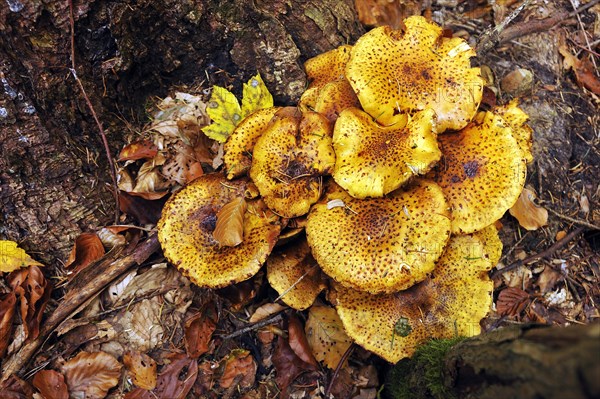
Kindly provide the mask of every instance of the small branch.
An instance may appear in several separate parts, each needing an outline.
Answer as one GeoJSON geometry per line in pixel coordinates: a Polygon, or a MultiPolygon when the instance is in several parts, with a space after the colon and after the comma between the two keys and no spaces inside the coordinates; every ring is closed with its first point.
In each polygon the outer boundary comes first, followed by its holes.
{"type": "Polygon", "coordinates": [[[578,225],[586,227],[592,230],[600,230],[600,226],[595,225],[583,220],[573,218],[562,214],[548,207],[545,207],[545,209],[554,215],[562,219],[578,225]]]}
{"type": "Polygon", "coordinates": [[[491,278],[493,279],[500,275],[504,273],[518,268],[526,264],[551,255],[552,254],[564,246],[581,233],[586,230],[584,227],[578,227],[572,231],[560,240],[556,242],[551,246],[541,252],[530,256],[522,260],[519,260],[501,269],[497,269],[491,274],[491,278]]]}
{"type": "Polygon", "coordinates": [[[504,30],[506,26],[520,14],[522,10],[530,4],[532,0],[526,0],[512,12],[499,24],[492,29],[485,32],[481,35],[476,46],[477,52],[479,56],[487,52],[497,44],[500,40],[500,35],[504,30]]]}
{"type": "Polygon", "coordinates": [[[248,326],[227,335],[219,336],[224,340],[232,339],[245,334],[251,331],[261,328],[279,321],[282,319],[281,313],[277,313],[277,314],[248,326]]]}
{"type": "Polygon", "coordinates": [[[79,87],[92,116],[99,130],[102,141],[109,166],[114,193],[115,203],[115,208],[114,225],[119,223],[120,210],[116,170],[111,154],[109,145],[103,127],[87,94],[81,81],[77,76],[75,58],[75,32],[73,8],[73,0],[68,0],[69,10],[70,35],[71,49],[71,66],[70,71],[79,87]]]}

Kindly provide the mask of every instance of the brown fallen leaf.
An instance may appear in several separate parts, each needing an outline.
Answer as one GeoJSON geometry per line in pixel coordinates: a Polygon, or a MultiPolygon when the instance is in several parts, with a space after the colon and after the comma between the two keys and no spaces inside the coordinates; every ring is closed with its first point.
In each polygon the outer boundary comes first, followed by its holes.
{"type": "Polygon", "coordinates": [[[205,305],[202,309],[185,321],[185,345],[187,354],[190,358],[194,359],[209,351],[211,339],[217,325],[218,319],[218,314],[215,304],[212,302],[205,305]]]}
{"type": "Polygon", "coordinates": [[[86,268],[91,263],[101,258],[105,253],[104,247],[99,237],[94,233],[81,233],[75,240],[75,242],[65,266],[66,267],[72,269],[71,278],[80,271],[86,268]]]}
{"type": "Polygon", "coordinates": [[[272,359],[276,372],[276,382],[282,393],[280,397],[287,397],[288,389],[293,382],[303,374],[316,371],[316,367],[303,361],[296,354],[289,345],[288,340],[280,336],[278,337],[272,359]]]}
{"type": "Polygon", "coordinates": [[[211,391],[214,392],[213,385],[214,387],[214,374],[218,367],[217,363],[210,361],[205,361],[198,366],[198,373],[197,378],[193,387],[190,394],[193,398],[205,397],[206,394],[211,391]]]}
{"type": "Polygon", "coordinates": [[[136,351],[128,351],[123,356],[123,362],[134,384],[138,387],[144,389],[151,390],[155,388],[157,383],[157,366],[155,361],[150,357],[147,354],[136,351]]]}
{"type": "Polygon", "coordinates": [[[571,53],[565,43],[559,46],[559,52],[564,56],[564,61],[565,69],[571,69],[573,70],[578,84],[583,87],[591,91],[596,95],[600,95],[600,81],[594,72],[595,69],[591,61],[587,58],[579,59],[571,53]]]}
{"type": "Polygon", "coordinates": [[[516,316],[520,314],[530,302],[530,296],[527,292],[515,287],[508,287],[500,292],[496,304],[496,308],[499,315],[504,316],[516,316]]]}
{"type": "Polygon", "coordinates": [[[219,380],[219,384],[221,387],[226,389],[230,387],[236,382],[240,388],[247,388],[253,385],[256,377],[257,365],[249,351],[242,349],[234,349],[225,359],[225,363],[222,376],[219,380]]]}
{"type": "Polygon", "coordinates": [[[544,294],[552,291],[556,284],[558,282],[562,279],[562,275],[551,267],[546,265],[544,269],[537,279],[537,283],[540,289],[540,293],[544,294]]]}
{"type": "Polygon", "coordinates": [[[178,354],[171,359],[171,362],[162,369],[157,379],[157,387],[151,391],[140,388],[136,388],[125,395],[125,399],[154,399],[158,398],[181,399],[185,399],[194,384],[198,373],[198,363],[193,359],[189,359],[184,355],[178,354]]]}
{"type": "Polygon", "coordinates": [[[32,266],[27,269],[21,269],[11,273],[7,278],[9,284],[19,299],[19,308],[26,338],[35,339],[39,333],[39,327],[43,314],[52,290],[52,284],[47,281],[40,269],[36,266],[32,266]]]}
{"type": "Polygon", "coordinates": [[[346,351],[353,342],[346,334],[341,321],[335,309],[326,306],[314,305],[309,310],[308,319],[306,323],[305,329],[308,342],[316,359],[323,362],[329,369],[335,369],[346,351]]]}
{"type": "Polygon", "coordinates": [[[65,377],[69,390],[70,397],[79,397],[89,399],[100,399],[104,398],[109,390],[118,384],[122,366],[114,357],[104,352],[94,352],[92,353],[83,351],[62,365],[61,370],[65,377]]]}
{"type": "Polygon", "coordinates": [[[272,315],[276,314],[288,308],[287,307],[277,303],[267,303],[257,308],[248,321],[252,324],[265,319],[272,315]]]}
{"type": "Polygon", "coordinates": [[[220,245],[232,247],[236,246],[242,243],[243,239],[244,221],[244,217],[247,207],[246,201],[243,197],[239,197],[232,200],[220,209],[216,216],[217,218],[215,230],[213,232],[213,237],[220,245]]]}
{"type": "Polygon", "coordinates": [[[21,379],[13,374],[6,380],[0,384],[0,399],[32,399],[35,391],[27,381],[21,379]]]}
{"type": "Polygon", "coordinates": [[[118,162],[130,160],[148,159],[152,158],[157,155],[158,151],[158,147],[150,140],[141,140],[134,142],[127,145],[122,149],[117,160],[118,162]]]}
{"type": "Polygon", "coordinates": [[[141,197],[130,194],[120,190],[119,197],[120,210],[136,219],[141,225],[152,224],[156,224],[160,218],[162,209],[167,198],[165,197],[155,200],[148,200],[141,197]]]}
{"type": "Polygon", "coordinates": [[[0,296],[0,360],[4,355],[9,344],[13,329],[13,319],[16,308],[16,296],[14,292],[10,292],[0,296]]]}
{"type": "Polygon", "coordinates": [[[0,272],[11,272],[23,267],[34,266],[44,267],[44,265],[34,260],[22,249],[18,247],[16,242],[7,240],[0,240],[0,272]]]}
{"type": "Polygon", "coordinates": [[[421,2],[417,1],[403,0],[355,0],[355,7],[357,11],[360,22],[364,25],[369,26],[375,26],[390,25],[393,29],[397,29],[401,28],[403,19],[411,15],[421,15],[421,2]]]}
{"type": "Polygon", "coordinates": [[[68,389],[63,375],[54,370],[41,370],[35,374],[32,381],[35,388],[37,388],[44,399],[69,399],[69,394],[68,389]]]}
{"type": "Polygon", "coordinates": [[[313,354],[300,320],[293,314],[289,317],[288,324],[288,332],[289,336],[288,341],[291,348],[300,359],[309,364],[318,367],[318,363],[313,354]]]}
{"type": "Polygon", "coordinates": [[[548,216],[548,211],[542,207],[536,206],[533,201],[537,198],[535,194],[531,189],[524,188],[515,204],[509,210],[510,214],[517,219],[522,227],[528,230],[535,230],[547,224],[548,216]]]}

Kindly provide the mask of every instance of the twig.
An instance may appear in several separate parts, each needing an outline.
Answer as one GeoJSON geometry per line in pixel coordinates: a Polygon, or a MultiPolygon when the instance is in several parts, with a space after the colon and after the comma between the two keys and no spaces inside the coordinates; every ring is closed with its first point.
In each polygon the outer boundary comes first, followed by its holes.
{"type": "Polygon", "coordinates": [[[234,332],[228,335],[220,336],[223,340],[231,339],[242,335],[246,333],[263,327],[274,323],[280,321],[282,317],[281,313],[278,313],[268,318],[255,323],[234,332]]]}
{"type": "Polygon", "coordinates": [[[72,287],[63,298],[56,309],[42,325],[38,337],[27,343],[3,363],[2,373],[0,382],[4,381],[14,373],[24,374],[23,366],[27,363],[58,325],[68,318],[73,316],[80,305],[102,290],[116,278],[124,273],[133,265],[142,263],[160,248],[156,234],[152,235],[145,241],[137,246],[133,253],[116,260],[121,251],[113,252],[83,270],[72,282],[72,287]]]}
{"type": "Polygon", "coordinates": [[[338,363],[334,372],[332,376],[325,392],[325,398],[328,399],[330,395],[330,393],[336,378],[343,365],[352,352],[353,352],[355,345],[356,344],[352,343],[345,352],[338,363]]]}
{"type": "Polygon", "coordinates": [[[491,49],[494,45],[500,41],[500,35],[504,30],[506,26],[520,14],[522,10],[530,4],[532,0],[526,0],[512,12],[499,24],[492,29],[485,32],[480,37],[476,46],[477,52],[480,55],[485,53],[491,49]]]}
{"type": "Polygon", "coordinates": [[[114,225],[119,223],[120,210],[116,170],[111,154],[109,145],[103,128],[101,123],[89,98],[81,81],[77,76],[75,58],[75,32],[73,6],[73,0],[68,0],[69,10],[71,57],[71,66],[70,71],[79,87],[92,116],[99,130],[109,166],[111,178],[113,186],[115,202],[115,208],[114,225]]]}
{"type": "Polygon", "coordinates": [[[560,240],[556,242],[551,246],[541,252],[530,256],[522,260],[519,260],[501,269],[497,269],[491,274],[491,278],[493,279],[501,274],[518,268],[526,264],[534,261],[548,256],[552,254],[556,251],[564,246],[568,243],[574,238],[585,230],[585,227],[580,226],[575,229],[568,234],[560,240]]]}
{"type": "Polygon", "coordinates": [[[595,225],[583,220],[573,218],[562,214],[548,207],[545,207],[545,209],[554,215],[562,219],[578,225],[586,227],[593,230],[600,230],[600,226],[595,225]]]}

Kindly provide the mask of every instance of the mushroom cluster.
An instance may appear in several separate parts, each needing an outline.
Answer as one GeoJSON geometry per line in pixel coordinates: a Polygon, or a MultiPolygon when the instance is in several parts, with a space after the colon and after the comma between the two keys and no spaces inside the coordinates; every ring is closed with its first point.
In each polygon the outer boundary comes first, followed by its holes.
{"type": "Polygon", "coordinates": [[[526,163],[532,159],[530,149],[531,130],[526,126],[527,116],[515,102],[486,111],[478,111],[485,82],[470,61],[476,52],[462,39],[443,36],[441,28],[416,15],[405,20],[403,32],[381,27],[369,31],[352,46],[346,45],[306,61],[305,68],[311,82],[297,107],[273,107],[251,113],[237,126],[224,145],[224,172],[203,175],[169,198],[158,225],[159,237],[165,256],[198,286],[217,289],[250,278],[266,263],[268,281],[286,304],[300,311],[309,307],[323,290],[328,290],[327,298],[336,308],[347,334],[359,344],[393,363],[412,354],[416,346],[427,339],[479,334],[479,323],[491,306],[492,284],[487,273],[498,261],[502,248],[494,223],[516,202],[525,182],[526,163]]]}

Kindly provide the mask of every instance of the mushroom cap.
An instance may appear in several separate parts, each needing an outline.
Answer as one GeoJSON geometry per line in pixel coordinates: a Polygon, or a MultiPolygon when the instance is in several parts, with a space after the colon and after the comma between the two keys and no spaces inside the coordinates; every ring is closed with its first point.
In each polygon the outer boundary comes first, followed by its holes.
{"type": "Polygon", "coordinates": [[[502,253],[503,245],[499,237],[498,230],[494,224],[492,224],[474,233],[472,235],[481,241],[485,248],[485,254],[491,263],[492,267],[496,266],[500,260],[502,253]]]}
{"type": "Polygon", "coordinates": [[[309,214],[306,227],[307,239],[315,258],[325,273],[345,286],[374,294],[394,292],[405,289],[423,280],[433,269],[449,237],[450,225],[448,206],[440,188],[432,181],[420,180],[405,189],[398,190],[383,198],[357,200],[335,184],[331,184],[325,198],[313,206],[309,214]]]}
{"type": "Polygon", "coordinates": [[[526,123],[530,117],[518,106],[519,102],[518,99],[514,99],[508,103],[508,104],[494,108],[493,112],[501,116],[504,120],[512,129],[513,135],[522,151],[527,163],[533,162],[532,145],[532,129],[526,123]]]}
{"type": "Polygon", "coordinates": [[[337,285],[332,299],[348,335],[360,345],[390,362],[395,363],[403,358],[412,356],[417,346],[431,338],[452,338],[456,336],[473,336],[480,333],[480,321],[488,312],[492,303],[493,283],[486,272],[492,267],[488,258],[483,256],[485,249],[480,240],[473,236],[452,236],[431,277],[407,290],[387,295],[371,295],[337,285]]]}
{"type": "Polygon", "coordinates": [[[220,172],[201,176],[172,196],[164,206],[161,218],[158,223],[158,238],[166,258],[194,283],[200,287],[219,288],[248,279],[257,273],[276,243],[280,229],[279,218],[267,209],[261,200],[249,200],[243,223],[243,242],[235,247],[219,245],[212,236],[216,223],[216,215],[221,208],[232,200],[244,196],[251,182],[246,178],[228,181],[220,172]]]}
{"type": "Polygon", "coordinates": [[[396,114],[402,112],[411,113],[431,107],[437,115],[438,133],[448,129],[461,130],[472,118],[476,112],[482,97],[484,81],[481,77],[479,68],[471,68],[470,59],[476,52],[461,38],[442,38],[442,29],[419,16],[412,16],[405,20],[406,32],[395,31],[387,26],[378,27],[363,35],[352,48],[351,57],[347,64],[346,76],[361,102],[363,109],[381,123],[386,124],[396,114]]]}
{"type": "Polygon", "coordinates": [[[322,176],[329,173],[333,168],[335,161],[331,138],[331,123],[323,116],[314,112],[300,112],[297,108],[287,107],[277,112],[255,145],[250,175],[268,207],[277,214],[287,218],[292,218],[306,214],[312,204],[318,200],[321,194],[322,176]]]}
{"type": "Polygon", "coordinates": [[[314,111],[324,115],[329,121],[334,122],[337,120],[341,112],[346,109],[352,107],[359,107],[360,105],[357,97],[349,83],[346,79],[341,80],[328,83],[321,88],[314,107],[314,111]]]}
{"type": "Polygon", "coordinates": [[[310,81],[309,88],[321,88],[327,83],[339,80],[343,80],[345,75],[346,65],[350,57],[352,46],[348,45],[344,45],[337,48],[318,55],[306,61],[304,65],[307,76],[310,81]]]}
{"type": "Polygon", "coordinates": [[[526,162],[511,130],[500,116],[488,112],[483,114],[480,122],[474,122],[459,132],[440,135],[438,140],[442,153],[442,159],[438,165],[428,176],[433,178],[442,188],[451,208],[453,233],[471,233],[487,226],[499,219],[517,200],[524,185],[526,174],[526,162]]]}
{"type": "Polygon", "coordinates": [[[281,107],[270,107],[253,112],[241,121],[229,137],[224,145],[224,151],[223,160],[226,168],[227,178],[230,179],[244,175],[250,169],[253,149],[258,139],[269,123],[271,119],[281,107]]]}
{"type": "Polygon", "coordinates": [[[326,286],[321,271],[311,253],[308,244],[305,239],[300,239],[272,253],[267,260],[267,278],[272,288],[276,290],[281,296],[281,299],[289,306],[297,310],[304,310],[311,306],[318,295],[326,286]]]}
{"type": "Polygon", "coordinates": [[[437,143],[437,136],[432,130],[434,123],[434,111],[430,109],[418,112],[412,118],[407,117],[392,126],[384,127],[373,121],[370,115],[356,108],[349,108],[341,113],[334,127],[333,144],[336,155],[336,164],[332,175],[336,182],[345,189],[355,198],[380,197],[398,188],[415,175],[427,173],[442,156],[437,143]]]}

